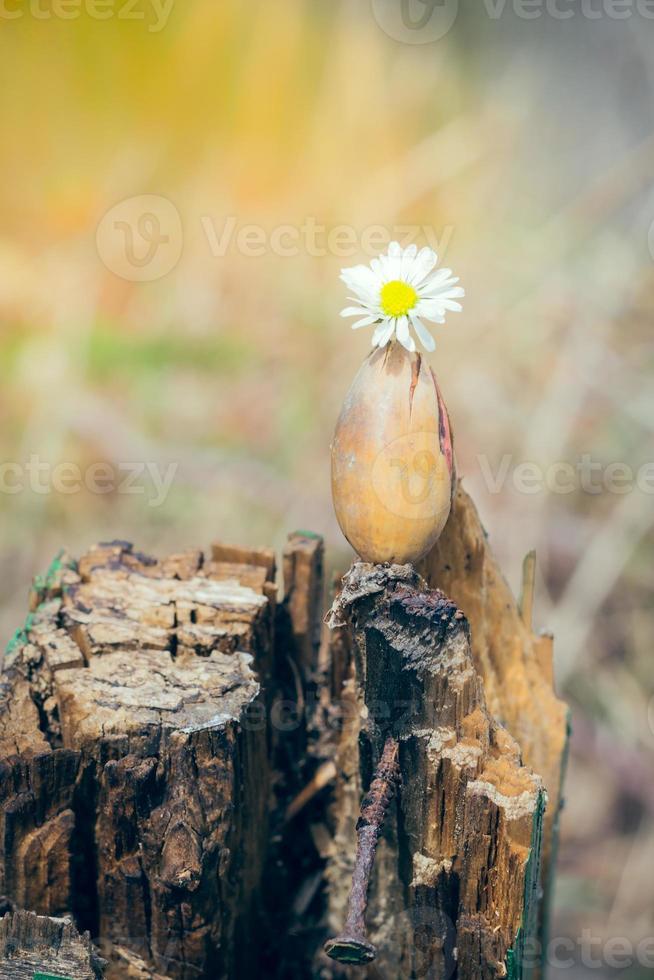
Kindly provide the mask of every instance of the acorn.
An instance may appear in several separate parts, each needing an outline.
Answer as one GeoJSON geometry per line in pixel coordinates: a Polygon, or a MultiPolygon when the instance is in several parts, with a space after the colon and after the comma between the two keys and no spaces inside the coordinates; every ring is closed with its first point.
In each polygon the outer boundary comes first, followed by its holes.
{"type": "Polygon", "coordinates": [[[405,249],[392,241],[386,254],[372,260],[369,267],[361,265],[342,270],[341,277],[350,289],[355,306],[346,307],[340,315],[358,317],[353,329],[374,325],[371,354],[365,360],[348,391],[336,427],[332,448],[332,494],[337,519],[345,537],[364,562],[415,563],[431,549],[447,522],[456,485],[456,468],[449,416],[434,373],[417,350],[410,328],[426,350],[432,351],[436,344],[422,320],[443,323],[446,312],[462,310],[458,298],[465,294],[449,269],[435,269],[438,256],[429,247],[418,250],[414,244],[405,249]]]}
{"type": "Polygon", "coordinates": [[[428,552],[442,532],[449,515],[456,482],[456,471],[450,420],[434,373],[418,352],[409,352],[397,342],[382,349],[375,349],[364,362],[347,394],[337,423],[332,446],[332,493],[337,520],[345,537],[364,562],[416,562],[428,552]]]}

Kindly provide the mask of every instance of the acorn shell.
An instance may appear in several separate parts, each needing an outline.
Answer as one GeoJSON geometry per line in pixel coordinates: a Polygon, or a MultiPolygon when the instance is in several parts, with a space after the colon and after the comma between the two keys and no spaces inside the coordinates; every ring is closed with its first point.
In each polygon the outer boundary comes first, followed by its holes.
{"type": "Polygon", "coordinates": [[[337,519],[346,538],[364,562],[415,562],[426,554],[440,535],[448,518],[456,482],[455,463],[449,418],[434,373],[418,353],[408,353],[398,342],[370,354],[358,372],[346,397],[336,427],[332,448],[332,494],[337,519]]]}

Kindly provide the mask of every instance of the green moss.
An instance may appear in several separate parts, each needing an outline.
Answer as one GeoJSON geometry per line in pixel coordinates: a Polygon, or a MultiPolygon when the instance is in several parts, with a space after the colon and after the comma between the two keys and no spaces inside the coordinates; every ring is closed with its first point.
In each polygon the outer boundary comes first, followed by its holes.
{"type": "Polygon", "coordinates": [[[32,980],[72,980],[72,978],[59,975],[39,973],[35,973],[32,980]]]}
{"type": "Polygon", "coordinates": [[[10,656],[20,647],[29,642],[29,633],[32,627],[34,620],[34,613],[29,613],[23,626],[17,629],[13,636],[7,645],[5,652],[5,656],[10,656]]]}
{"type": "MultiPolygon", "coordinates": [[[[508,980],[528,980],[537,965],[531,961],[526,965],[523,960],[524,946],[527,938],[536,938],[540,940],[543,957],[547,945],[551,899],[556,866],[561,808],[557,812],[553,825],[551,854],[548,880],[544,888],[542,924],[538,935],[538,893],[542,823],[544,808],[544,794],[540,793],[532,830],[531,850],[526,871],[524,912],[523,921],[517,933],[513,947],[508,951],[505,962],[508,980]]],[[[561,769],[560,799],[566,772],[571,731],[571,715],[568,710],[566,721],[566,743],[564,748],[561,769]]]]}
{"type": "Polygon", "coordinates": [[[545,792],[540,790],[533,818],[530,846],[530,852],[525,871],[523,919],[516,935],[513,947],[508,950],[505,961],[507,980],[527,980],[531,976],[536,965],[535,958],[531,958],[527,964],[524,959],[524,942],[536,936],[538,919],[538,896],[543,817],[545,806],[545,792]]]}
{"type": "MultiPolygon", "coordinates": [[[[53,560],[45,573],[35,576],[32,587],[37,597],[37,609],[48,597],[50,593],[55,592],[59,589],[59,577],[64,569],[76,569],[75,563],[70,560],[66,560],[64,550],[60,550],[53,560]]],[[[5,650],[5,656],[11,656],[19,648],[29,642],[29,634],[33,626],[35,613],[31,612],[27,615],[24,625],[16,630],[5,650]]]]}
{"type": "Polygon", "coordinates": [[[507,972],[506,975],[508,980],[518,980],[518,966],[516,958],[515,949],[522,941],[522,930],[520,927],[516,937],[515,946],[508,951],[505,963],[507,972]]]}
{"type": "Polygon", "coordinates": [[[563,786],[567,769],[571,734],[572,734],[571,712],[569,708],[566,715],[566,740],[563,752],[561,768],[561,779],[559,789],[559,796],[560,804],[553,823],[551,852],[548,879],[544,884],[543,911],[540,939],[544,951],[547,944],[549,933],[549,926],[556,868],[560,827],[560,821],[563,799],[563,786]]]}
{"type": "Polygon", "coordinates": [[[57,587],[57,578],[64,569],[76,567],[72,561],[64,561],[64,557],[65,553],[62,548],[56,556],[47,570],[45,574],[35,576],[33,583],[33,588],[38,592],[45,592],[57,587]]]}

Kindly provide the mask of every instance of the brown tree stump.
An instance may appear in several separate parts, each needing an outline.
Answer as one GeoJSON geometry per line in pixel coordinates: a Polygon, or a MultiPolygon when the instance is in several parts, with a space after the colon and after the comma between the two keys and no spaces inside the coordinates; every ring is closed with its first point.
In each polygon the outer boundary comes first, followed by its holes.
{"type": "MultiPolygon", "coordinates": [[[[338,776],[332,813],[336,836],[327,869],[331,931],[337,933],[343,923],[353,868],[356,823],[361,800],[389,735],[398,740],[401,781],[398,796],[388,815],[371,882],[368,913],[369,940],[378,948],[376,962],[362,971],[374,978],[525,978],[539,974],[543,932],[542,885],[553,849],[566,741],[566,710],[552,692],[551,637],[534,637],[500,575],[471,501],[460,488],[446,532],[421,569],[435,590],[410,566],[353,565],[330,614],[335,631],[333,676],[342,687],[340,697],[344,722],[336,754],[338,776]]],[[[340,967],[322,962],[326,975],[362,976],[361,967],[340,967]]]]}
{"type": "Polygon", "coordinates": [[[94,549],[76,563],[61,556],[32,594],[32,613],[12,644],[5,661],[0,707],[0,818],[2,850],[0,889],[16,906],[52,916],[72,912],[80,928],[89,929],[115,965],[115,976],[215,977],[247,975],[257,951],[256,927],[267,842],[271,769],[267,699],[272,688],[275,601],[274,554],[215,547],[210,560],[194,551],[159,562],[137,553],[128,544],[116,542],[94,549]]]}
{"type": "Polygon", "coordinates": [[[88,935],[81,937],[70,920],[40,917],[30,912],[7,913],[0,921],[0,980],[100,980],[104,975],[104,963],[98,956],[88,935]]]}
{"type": "Polygon", "coordinates": [[[569,714],[567,706],[554,694],[553,637],[548,632],[535,633],[532,628],[533,582],[535,558],[532,552],[525,560],[522,596],[518,605],[497,563],[473,502],[467,493],[459,486],[450,519],[441,538],[419,569],[431,586],[443,589],[463,610],[470,625],[473,660],[482,679],[489,712],[516,738],[524,762],[542,777],[548,800],[544,815],[541,863],[541,883],[545,895],[539,905],[539,938],[542,944],[545,935],[554,874],[554,864],[569,732],[569,714]]]}
{"type": "Polygon", "coordinates": [[[291,536],[283,557],[284,599],[278,602],[273,552],[219,546],[155,561],[121,541],[98,546],[76,562],[62,555],[33,589],[28,620],[9,646],[0,680],[0,894],[8,906],[50,917],[37,929],[41,944],[60,943],[61,916],[71,915],[78,930],[89,932],[107,961],[108,980],[245,980],[256,976],[318,978],[366,975],[382,980],[422,977],[469,979],[536,974],[539,966],[529,943],[544,934],[542,888],[551,874],[566,734],[566,714],[552,690],[551,638],[532,634],[528,587],[520,612],[497,568],[471,502],[460,490],[444,536],[422,567],[354,565],[346,577],[321,640],[324,549],[320,537],[301,531],[291,536]],[[368,799],[365,819],[387,814],[371,878],[368,928],[378,956],[367,968],[342,967],[322,953],[323,943],[343,925],[355,852],[357,815],[385,746],[399,785],[376,781],[384,806],[368,799]]]}

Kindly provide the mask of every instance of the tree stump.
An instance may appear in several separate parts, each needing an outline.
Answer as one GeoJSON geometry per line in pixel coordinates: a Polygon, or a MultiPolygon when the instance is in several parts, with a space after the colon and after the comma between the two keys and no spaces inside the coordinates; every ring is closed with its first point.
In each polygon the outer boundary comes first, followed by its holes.
{"type": "Polygon", "coordinates": [[[7,913],[0,921],[0,980],[100,980],[104,975],[104,962],[98,957],[88,934],[81,937],[70,920],[40,917],[30,912],[7,913]]]}
{"type": "MultiPolygon", "coordinates": [[[[552,855],[566,740],[566,711],[552,690],[551,637],[533,637],[497,568],[472,503],[460,488],[446,533],[422,567],[434,589],[410,566],[354,565],[344,579],[329,620],[336,631],[334,676],[342,683],[341,706],[344,721],[336,756],[338,775],[332,812],[336,837],[327,868],[330,926],[337,933],[344,919],[353,867],[360,802],[389,735],[398,740],[401,780],[398,797],[388,816],[371,881],[368,915],[369,938],[377,948],[377,960],[365,971],[374,978],[526,978],[539,974],[542,944],[541,855],[552,855]]],[[[362,976],[362,969],[322,963],[323,975],[362,976]]]]}
{"type": "Polygon", "coordinates": [[[54,916],[71,910],[80,928],[88,929],[110,956],[120,977],[138,961],[155,976],[186,978],[246,975],[257,946],[249,939],[255,927],[266,848],[270,756],[266,698],[272,673],[275,596],[273,553],[214,548],[210,561],[194,551],[159,562],[135,552],[129,544],[116,542],[96,548],[75,563],[61,556],[32,595],[32,614],[13,642],[5,662],[0,710],[0,798],[3,851],[1,889],[17,906],[54,916]]]}
{"type": "Polygon", "coordinates": [[[544,815],[541,862],[541,881],[544,895],[539,907],[539,937],[542,944],[545,935],[554,874],[554,864],[569,732],[569,713],[566,704],[558,699],[554,691],[553,638],[549,633],[534,633],[532,626],[533,580],[535,557],[532,552],[525,560],[523,587],[519,606],[516,602],[487,541],[487,536],[471,498],[460,486],[454,501],[452,514],[443,535],[420,568],[428,583],[445,591],[463,610],[470,625],[473,660],[482,679],[488,707],[494,718],[512,734],[520,748],[523,761],[542,777],[548,800],[544,815]]]}
{"type": "MultiPolygon", "coordinates": [[[[552,864],[565,741],[566,711],[552,691],[551,638],[532,634],[527,587],[521,614],[496,567],[472,504],[460,490],[446,532],[422,567],[353,564],[331,613],[332,631],[321,631],[324,556],[321,538],[303,531],[290,536],[283,558],[284,597],[278,602],[273,552],[215,545],[208,556],[196,550],[156,561],[120,541],[96,547],[76,562],[62,554],[33,588],[28,619],[9,646],[0,680],[0,895],[7,906],[49,917],[33,928],[43,946],[78,942],[60,917],[71,914],[78,930],[89,932],[107,962],[107,980],[245,980],[258,976],[316,978],[352,976],[458,978],[527,977],[538,969],[528,944],[544,932],[541,886],[552,864]],[[368,968],[343,967],[323,955],[323,943],[343,925],[354,858],[359,810],[385,746],[399,785],[382,789],[383,810],[368,799],[366,814],[387,814],[371,878],[368,926],[378,957],[368,968]]],[[[7,949],[29,930],[16,918],[4,921],[7,949]]]]}

